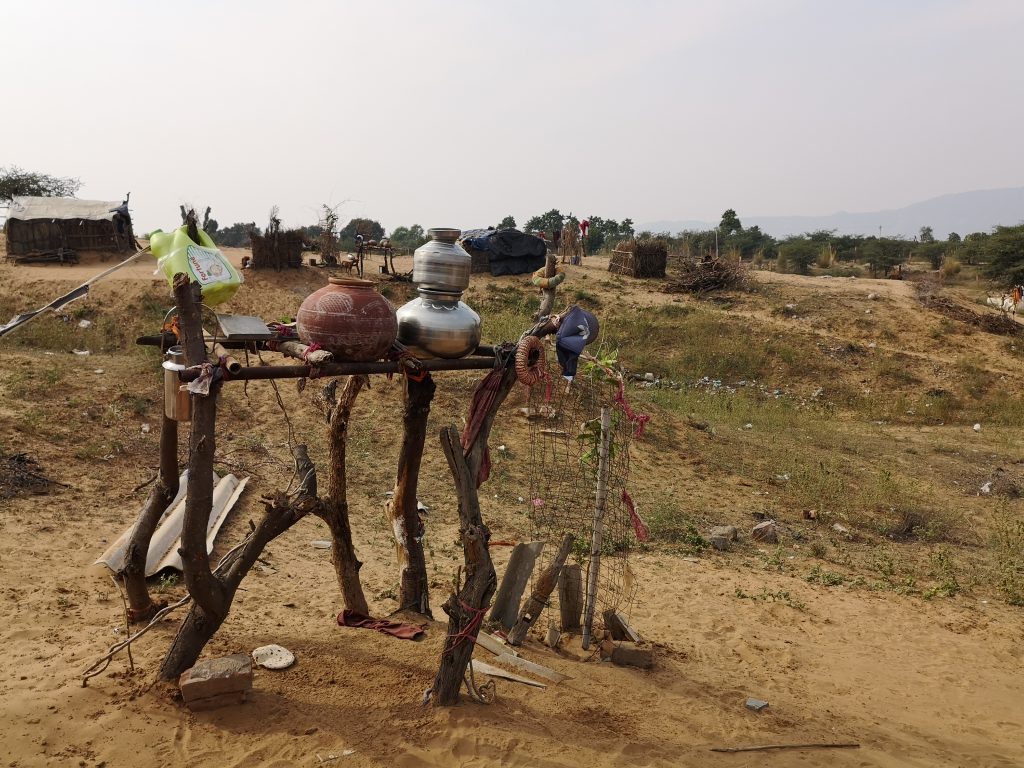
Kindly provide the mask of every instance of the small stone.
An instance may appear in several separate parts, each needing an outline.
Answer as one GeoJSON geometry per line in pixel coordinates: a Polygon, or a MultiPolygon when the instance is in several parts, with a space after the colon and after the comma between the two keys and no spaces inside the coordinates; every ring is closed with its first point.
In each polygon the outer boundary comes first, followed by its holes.
{"type": "Polygon", "coordinates": [[[778,535],[776,523],[772,520],[766,520],[755,525],[751,532],[751,537],[756,541],[769,544],[774,544],[778,543],[778,535]]]}
{"type": "Polygon", "coordinates": [[[847,536],[850,534],[850,530],[846,527],[839,523],[834,523],[832,527],[834,531],[842,535],[847,536]]]}
{"type": "Polygon", "coordinates": [[[630,666],[645,669],[651,669],[654,665],[653,649],[649,648],[642,648],[631,642],[623,642],[616,645],[611,655],[612,663],[621,666],[630,666]]]}
{"type": "Polygon", "coordinates": [[[315,734],[318,730],[318,728],[316,727],[309,727],[311,728],[307,728],[304,732],[304,735],[308,735],[307,736],[315,734]]]}
{"type": "Polygon", "coordinates": [[[729,548],[730,541],[727,537],[712,535],[709,540],[713,548],[717,551],[727,551],[729,548]]]}
{"type": "Polygon", "coordinates": [[[316,549],[325,549],[323,550],[331,549],[331,541],[327,540],[315,540],[311,542],[312,547],[316,549]]]}
{"type": "Polygon", "coordinates": [[[711,529],[710,534],[713,537],[718,536],[722,536],[726,538],[730,541],[738,541],[738,529],[734,526],[726,525],[724,526],[716,526],[711,529]]]}
{"type": "Polygon", "coordinates": [[[745,706],[752,711],[759,712],[768,707],[770,702],[750,697],[746,701],[745,706]]]}
{"type": "Polygon", "coordinates": [[[878,294],[873,292],[872,292],[867,295],[868,300],[874,300],[878,298],[878,294]]]}

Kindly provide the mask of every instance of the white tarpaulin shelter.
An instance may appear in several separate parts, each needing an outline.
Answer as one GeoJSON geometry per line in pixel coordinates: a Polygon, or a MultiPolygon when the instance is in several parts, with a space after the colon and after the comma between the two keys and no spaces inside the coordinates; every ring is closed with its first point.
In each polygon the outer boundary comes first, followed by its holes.
{"type": "Polygon", "coordinates": [[[122,251],[135,249],[136,245],[127,201],[87,200],[72,198],[19,196],[12,199],[6,213],[5,232],[8,257],[39,255],[68,250],[81,251],[122,251]]]}
{"type": "Polygon", "coordinates": [[[67,220],[71,219],[89,221],[112,221],[115,213],[122,205],[122,201],[101,201],[54,197],[13,197],[6,218],[25,221],[34,220],[67,220]]]}

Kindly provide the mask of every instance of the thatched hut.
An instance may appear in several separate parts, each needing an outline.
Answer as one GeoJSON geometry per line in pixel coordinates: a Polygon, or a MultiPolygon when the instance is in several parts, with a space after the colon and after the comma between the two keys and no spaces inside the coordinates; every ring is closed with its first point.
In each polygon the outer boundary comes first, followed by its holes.
{"type": "Polygon", "coordinates": [[[633,239],[620,242],[613,251],[609,263],[609,271],[618,274],[622,274],[637,278],[665,278],[668,253],[667,245],[664,240],[656,239],[633,239]]]}
{"type": "Polygon", "coordinates": [[[101,201],[51,197],[13,197],[9,208],[5,230],[7,254],[13,256],[61,249],[115,251],[133,250],[136,244],[127,203],[116,201],[101,201]]]}
{"type": "Polygon", "coordinates": [[[299,229],[289,230],[272,230],[269,229],[263,236],[254,230],[250,234],[252,257],[252,268],[257,269],[274,269],[279,271],[286,267],[295,268],[301,267],[303,251],[307,249],[304,231],[299,229]]]}

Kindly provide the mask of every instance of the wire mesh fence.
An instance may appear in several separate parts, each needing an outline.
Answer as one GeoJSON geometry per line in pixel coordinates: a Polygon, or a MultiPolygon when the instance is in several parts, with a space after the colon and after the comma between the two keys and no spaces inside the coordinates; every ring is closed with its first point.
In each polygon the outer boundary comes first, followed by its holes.
{"type": "Polygon", "coordinates": [[[548,618],[559,616],[559,591],[566,602],[585,607],[592,569],[597,569],[594,626],[603,626],[602,613],[610,608],[628,615],[635,588],[627,559],[636,539],[628,492],[630,446],[636,426],[621,397],[620,380],[610,370],[592,361],[582,361],[575,379],[567,384],[554,360],[547,361],[548,376],[530,389],[528,417],[530,424],[530,492],[527,501],[534,539],[546,543],[533,574],[541,573],[554,556],[565,533],[573,534],[574,544],[566,565],[580,565],[581,579],[566,583],[552,594],[548,618]],[[607,434],[607,462],[601,462],[602,443],[601,410],[610,410],[610,428],[607,434]],[[596,517],[602,518],[599,557],[592,557],[596,517]],[[599,478],[604,480],[606,489],[603,513],[597,510],[599,478]]]}

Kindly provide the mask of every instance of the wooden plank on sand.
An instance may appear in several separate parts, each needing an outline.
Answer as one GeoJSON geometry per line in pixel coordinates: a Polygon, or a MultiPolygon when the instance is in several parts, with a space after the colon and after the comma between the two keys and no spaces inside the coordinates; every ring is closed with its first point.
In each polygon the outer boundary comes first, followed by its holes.
{"type": "Polygon", "coordinates": [[[483,674],[516,682],[526,685],[539,688],[547,688],[546,684],[538,682],[505,670],[477,659],[472,659],[472,664],[474,673],[483,674]]]}
{"type": "Polygon", "coordinates": [[[543,547],[543,542],[533,542],[528,544],[524,543],[517,544],[514,548],[497,593],[490,616],[491,621],[498,623],[507,631],[512,628],[518,617],[520,603],[526,586],[532,573],[537,558],[543,547]]]}

